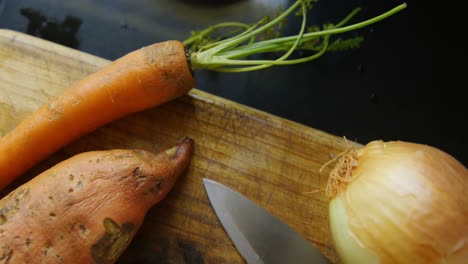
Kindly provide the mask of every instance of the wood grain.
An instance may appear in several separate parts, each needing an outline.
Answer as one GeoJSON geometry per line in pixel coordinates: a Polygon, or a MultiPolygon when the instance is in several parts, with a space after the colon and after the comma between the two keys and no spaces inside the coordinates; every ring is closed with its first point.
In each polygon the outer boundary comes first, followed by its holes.
{"type": "MultiPolygon", "coordinates": [[[[191,136],[195,141],[195,153],[190,167],[165,200],[155,206],[148,214],[143,225],[135,239],[120,259],[119,263],[242,263],[242,259],[222,228],[210,205],[202,183],[204,177],[216,180],[244,194],[277,216],[313,243],[334,263],[337,259],[329,232],[327,211],[328,201],[324,192],[329,168],[320,173],[319,168],[333,156],[346,148],[346,142],[342,138],[274,116],[198,90],[194,88],[188,95],[159,107],[128,116],[99,129],[62,149],[35,167],[1,193],[1,197],[26,180],[58,162],[80,152],[99,149],[126,148],[142,148],[156,152],[171,146],[184,136],[191,136]]],[[[12,129],[21,119],[74,82],[106,65],[109,61],[14,31],[0,30],[0,136],[12,129]]]]}

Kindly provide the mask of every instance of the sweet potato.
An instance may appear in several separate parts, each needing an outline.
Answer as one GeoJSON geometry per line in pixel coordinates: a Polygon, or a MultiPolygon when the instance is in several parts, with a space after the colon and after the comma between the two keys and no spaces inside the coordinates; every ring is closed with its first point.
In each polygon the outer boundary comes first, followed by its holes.
{"type": "Polygon", "coordinates": [[[165,197],[172,188],[178,177],[189,164],[194,141],[186,137],[174,147],[156,155],[143,150],[117,150],[95,151],[81,153],[55,165],[19,187],[0,200],[0,263],[114,263],[130,243],[141,224],[147,211],[156,203],[165,197]]]}

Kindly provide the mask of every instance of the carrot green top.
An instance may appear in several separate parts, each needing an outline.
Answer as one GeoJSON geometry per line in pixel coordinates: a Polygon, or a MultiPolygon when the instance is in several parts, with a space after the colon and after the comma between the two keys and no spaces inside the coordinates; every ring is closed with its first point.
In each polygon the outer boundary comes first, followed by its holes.
{"type": "Polygon", "coordinates": [[[389,17],[406,8],[407,4],[403,3],[382,14],[358,23],[346,25],[361,9],[356,8],[337,24],[325,24],[321,28],[313,26],[306,29],[308,11],[317,0],[298,0],[272,20],[267,16],[253,25],[237,22],[227,22],[214,25],[200,31],[194,32],[184,43],[190,51],[191,66],[193,70],[202,69],[229,72],[241,72],[258,70],[277,65],[288,65],[306,62],[316,59],[328,51],[338,51],[357,47],[364,38],[358,37],[344,39],[338,38],[331,42],[330,36],[340,34],[368,26],[389,17]],[[294,13],[302,16],[302,23],[297,35],[281,37],[279,33],[288,16],[294,13]],[[264,60],[252,59],[253,54],[285,52],[274,60],[264,60]],[[291,58],[292,53],[299,50],[305,50],[311,53],[307,56],[298,58],[291,58]],[[214,34],[226,28],[236,29],[229,33],[213,38],[214,34]]]}

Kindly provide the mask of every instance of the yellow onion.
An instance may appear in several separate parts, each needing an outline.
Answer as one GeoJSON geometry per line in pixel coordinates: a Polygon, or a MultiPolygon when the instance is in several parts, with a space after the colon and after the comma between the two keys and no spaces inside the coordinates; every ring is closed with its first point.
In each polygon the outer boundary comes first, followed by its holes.
{"type": "Polygon", "coordinates": [[[342,155],[331,172],[326,193],[332,198],[329,205],[330,221],[330,228],[337,252],[343,262],[353,264],[392,263],[416,264],[447,263],[468,264],[468,171],[460,162],[445,152],[431,146],[399,141],[386,142],[374,141],[361,148],[342,155]]]}

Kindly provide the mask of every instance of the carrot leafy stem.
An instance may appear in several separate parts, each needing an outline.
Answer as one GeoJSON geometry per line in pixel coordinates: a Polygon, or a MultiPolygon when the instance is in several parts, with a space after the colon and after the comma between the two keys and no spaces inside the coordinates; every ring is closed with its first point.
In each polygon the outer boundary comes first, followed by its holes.
{"type": "Polygon", "coordinates": [[[361,22],[347,25],[350,20],[359,12],[361,8],[356,8],[336,24],[328,23],[321,27],[315,26],[307,27],[307,14],[316,0],[297,0],[294,4],[279,13],[275,18],[265,17],[253,25],[237,22],[228,22],[217,24],[200,31],[192,32],[192,36],[183,42],[190,51],[192,70],[205,69],[226,72],[242,72],[258,70],[278,65],[289,65],[307,62],[318,58],[327,51],[341,51],[358,47],[363,40],[361,36],[344,39],[338,38],[331,41],[332,36],[345,33],[365,27],[387,18],[406,8],[406,3],[401,4],[379,15],[361,22]],[[280,33],[288,16],[293,14],[300,15],[302,19],[300,29],[296,35],[281,37],[280,33]],[[254,55],[270,53],[279,55],[281,51],[283,54],[274,59],[260,59],[254,55]],[[293,55],[295,51],[305,51],[306,56],[298,57],[293,55]],[[228,32],[219,36],[214,34],[223,30],[228,32]]]}

